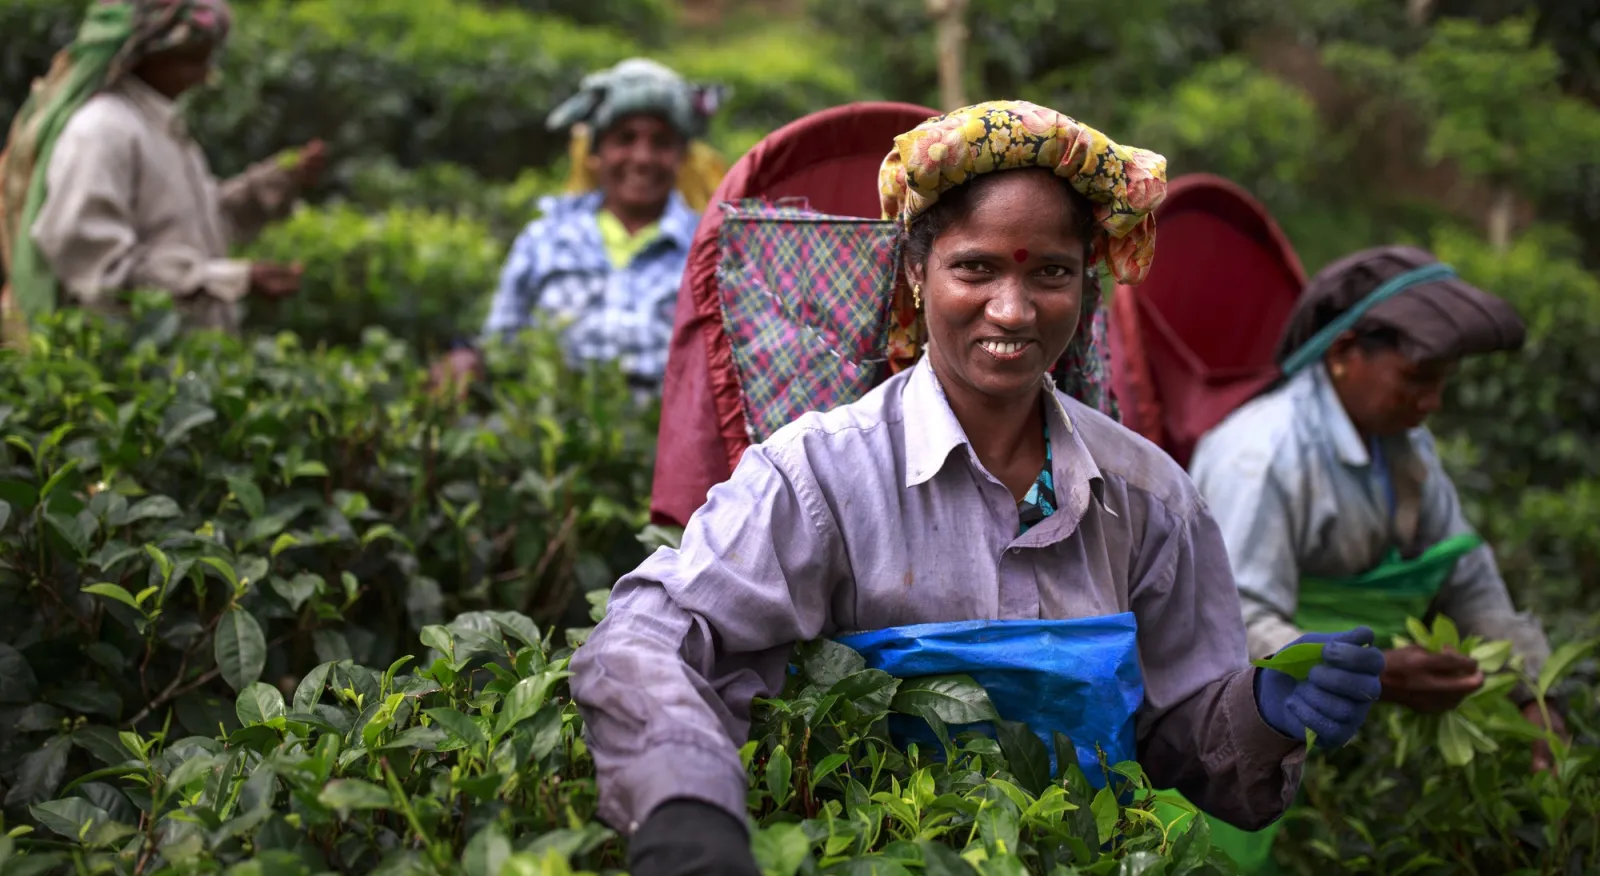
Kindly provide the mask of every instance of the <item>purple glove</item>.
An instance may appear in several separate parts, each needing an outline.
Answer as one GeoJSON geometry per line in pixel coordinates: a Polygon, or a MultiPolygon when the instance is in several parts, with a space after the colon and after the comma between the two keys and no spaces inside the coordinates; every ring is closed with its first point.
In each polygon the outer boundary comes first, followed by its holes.
{"type": "Polygon", "coordinates": [[[1316,743],[1323,748],[1337,748],[1347,743],[1355,736],[1382,690],[1380,678],[1384,668],[1384,652],[1371,646],[1375,636],[1369,627],[1361,627],[1338,634],[1316,633],[1306,634],[1291,644],[1324,643],[1323,663],[1312,668],[1306,681],[1298,681],[1291,676],[1274,670],[1258,669],[1254,686],[1255,698],[1262,718],[1273,729],[1293,739],[1304,739],[1307,728],[1316,734],[1316,743]]]}

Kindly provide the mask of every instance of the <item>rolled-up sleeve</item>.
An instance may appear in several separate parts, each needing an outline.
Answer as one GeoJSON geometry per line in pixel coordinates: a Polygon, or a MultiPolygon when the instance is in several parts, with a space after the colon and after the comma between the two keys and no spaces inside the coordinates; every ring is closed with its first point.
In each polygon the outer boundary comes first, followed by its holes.
{"type": "Polygon", "coordinates": [[[1239,601],[1222,535],[1201,500],[1195,496],[1191,505],[1176,512],[1152,501],[1131,589],[1131,603],[1139,623],[1139,647],[1147,698],[1139,719],[1140,761],[1157,786],[1175,788],[1206,812],[1245,830],[1261,829],[1283,814],[1298,789],[1305,751],[1303,741],[1290,739],[1270,728],[1260,716],[1254,697],[1255,670],[1249,665],[1239,601]]]}
{"type": "Polygon", "coordinates": [[[300,188],[293,172],[275,157],[252,165],[239,175],[218,183],[219,210],[227,222],[230,245],[242,245],[253,241],[267,225],[288,217],[300,193],[300,188]]]}
{"type": "MultiPolygon", "coordinates": [[[[1492,548],[1486,543],[1459,560],[1436,598],[1435,609],[1453,620],[1463,633],[1498,640],[1509,640],[1515,653],[1523,657],[1525,671],[1535,677],[1550,653],[1550,645],[1539,620],[1531,614],[1517,611],[1498,568],[1492,548]]],[[[1431,436],[1424,431],[1413,437],[1413,445],[1426,470],[1418,521],[1419,541],[1430,546],[1454,536],[1475,532],[1463,512],[1457,491],[1441,464],[1431,436]]]]}
{"type": "Polygon", "coordinates": [[[597,770],[601,818],[629,834],[660,804],[670,798],[693,798],[719,806],[743,821],[747,784],[737,747],[749,734],[751,699],[779,693],[793,643],[819,637],[828,621],[831,595],[847,570],[837,526],[821,500],[800,447],[753,446],[745,454],[729,481],[712,489],[704,506],[690,518],[678,550],[662,548],[615,585],[605,619],[574,656],[572,686],[597,770]]]}

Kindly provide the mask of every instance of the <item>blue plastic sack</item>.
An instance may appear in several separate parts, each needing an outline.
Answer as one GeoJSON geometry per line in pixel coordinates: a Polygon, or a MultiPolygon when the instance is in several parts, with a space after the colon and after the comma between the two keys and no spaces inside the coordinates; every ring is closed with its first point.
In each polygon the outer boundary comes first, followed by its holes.
{"type": "MultiPolygon", "coordinates": [[[[901,679],[964,672],[984,687],[1002,719],[1026,723],[1045,743],[1050,754],[1052,775],[1056,773],[1053,732],[1062,732],[1072,740],[1085,775],[1097,789],[1107,784],[1095,745],[1104,750],[1109,764],[1136,759],[1135,716],[1143,700],[1142,676],[1138,662],[1136,621],[1131,611],[1115,615],[1056,621],[977,621],[903,626],[842,636],[836,640],[860,653],[868,666],[901,679]]],[[[930,727],[918,717],[891,715],[891,733],[924,747],[939,745],[930,727]]],[[[971,729],[993,736],[989,723],[948,727],[951,735],[971,729]]]]}

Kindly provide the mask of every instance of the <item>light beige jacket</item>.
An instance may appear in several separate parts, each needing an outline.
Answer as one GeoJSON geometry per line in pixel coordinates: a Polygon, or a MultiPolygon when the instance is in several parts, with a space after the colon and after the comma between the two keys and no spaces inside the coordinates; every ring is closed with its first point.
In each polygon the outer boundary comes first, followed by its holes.
{"type": "Polygon", "coordinates": [[[214,178],[200,146],[191,137],[176,104],[133,76],[91,99],[66,123],[47,168],[47,198],[30,233],[61,284],[63,303],[111,314],[125,311],[124,290],[147,288],[171,290],[188,327],[237,330],[241,317],[239,302],[249,290],[249,262],[229,257],[230,246],[250,241],[268,223],[286,215],[298,193],[295,178],[275,161],[262,162],[224,183],[214,178]]]}

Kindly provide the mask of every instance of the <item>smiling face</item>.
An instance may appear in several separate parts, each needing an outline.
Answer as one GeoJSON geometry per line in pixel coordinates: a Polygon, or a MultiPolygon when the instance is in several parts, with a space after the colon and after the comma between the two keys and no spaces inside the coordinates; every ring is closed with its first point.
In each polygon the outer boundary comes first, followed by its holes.
{"type": "Polygon", "coordinates": [[[928,356],[948,395],[986,407],[1037,397],[1042,376],[1058,361],[1074,335],[1080,314],[1087,257],[1086,203],[1048,170],[1005,171],[977,179],[959,200],[932,208],[956,211],[934,236],[923,260],[913,232],[906,269],[913,283],[920,283],[929,338],[928,356]]]}
{"type": "Polygon", "coordinates": [[[664,209],[669,196],[677,181],[678,172],[686,154],[687,145],[682,135],[665,120],[655,115],[635,114],[621,118],[600,135],[591,158],[595,175],[605,196],[607,207],[622,217],[658,217],[664,209]]]}

